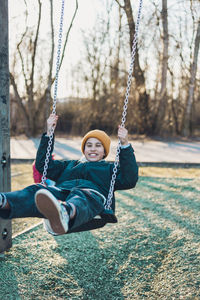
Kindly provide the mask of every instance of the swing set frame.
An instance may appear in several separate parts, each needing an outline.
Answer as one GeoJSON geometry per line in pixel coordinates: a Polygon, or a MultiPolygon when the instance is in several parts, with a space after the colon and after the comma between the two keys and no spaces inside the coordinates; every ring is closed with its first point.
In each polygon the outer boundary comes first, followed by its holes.
{"type": "MultiPolygon", "coordinates": [[[[69,233],[90,230],[100,228],[104,226],[108,223],[116,223],[117,219],[115,215],[113,210],[111,209],[114,190],[115,181],[117,172],[117,168],[119,164],[120,145],[121,147],[120,141],[118,141],[116,156],[113,171],[108,197],[105,205],[105,209],[104,213],[96,217],[89,222],[85,224],[74,230],[69,231],[69,233]]],[[[137,46],[139,26],[141,14],[143,0],[139,0],[139,5],[132,48],[130,66],[128,75],[127,86],[125,96],[123,109],[121,122],[121,126],[124,127],[125,125],[128,106],[128,101],[133,73],[135,57],[137,46]]],[[[63,30],[64,10],[65,0],[60,0],[62,1],[60,17],[60,22],[58,42],[57,48],[56,69],[54,91],[53,102],[53,106],[52,113],[56,114],[57,91],[58,89],[58,80],[60,68],[62,40],[63,30]]],[[[11,237],[12,233],[11,220],[5,220],[0,219],[0,253],[12,247],[12,239],[11,237]]],[[[54,129],[52,129],[49,139],[46,156],[44,169],[42,179],[42,183],[45,183],[47,173],[52,143],[54,133],[54,129]]],[[[7,162],[8,158],[1,161],[3,170],[5,170],[5,165],[8,166],[7,162]]],[[[3,47],[6,49],[8,48],[8,36],[7,38],[7,46],[3,47]]],[[[7,154],[10,158],[10,149],[7,154]]],[[[8,97],[7,105],[9,102],[9,94],[8,97]]],[[[7,1],[3,1],[3,6],[5,2],[7,1]]],[[[7,22],[8,25],[8,19],[7,22]]],[[[4,24],[7,27],[8,26],[4,24]]]]}
{"type": "MultiPolygon", "coordinates": [[[[108,223],[116,223],[117,219],[111,207],[114,193],[114,187],[117,174],[117,170],[119,163],[119,157],[121,146],[120,140],[118,140],[118,144],[116,154],[112,176],[108,195],[107,200],[105,204],[105,209],[103,214],[94,218],[90,221],[82,225],[75,230],[71,231],[69,229],[68,233],[90,230],[100,228],[104,226],[108,223]]],[[[130,67],[129,68],[127,83],[123,109],[122,113],[121,126],[125,128],[126,117],[127,113],[129,96],[131,87],[135,58],[137,47],[139,27],[140,20],[141,16],[142,4],[143,0],[139,0],[139,6],[137,15],[137,19],[135,27],[135,32],[132,46],[130,67]]],[[[53,103],[52,114],[56,114],[57,93],[58,87],[58,81],[60,66],[60,56],[62,44],[63,25],[65,0],[62,0],[61,10],[60,17],[60,22],[58,43],[57,50],[56,66],[55,83],[54,90],[53,103]]],[[[41,183],[45,184],[51,150],[53,140],[54,132],[54,127],[52,127],[49,137],[44,167],[41,183]]]]}

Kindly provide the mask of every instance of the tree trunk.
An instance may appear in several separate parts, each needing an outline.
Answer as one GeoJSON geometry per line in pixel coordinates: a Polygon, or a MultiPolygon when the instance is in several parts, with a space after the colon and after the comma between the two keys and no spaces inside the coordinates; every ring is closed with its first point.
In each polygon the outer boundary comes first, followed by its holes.
{"type": "MultiPolygon", "coordinates": [[[[49,0],[50,8],[51,36],[51,50],[49,60],[49,68],[47,77],[42,81],[46,81],[46,87],[41,88],[40,81],[36,75],[36,66],[38,54],[38,47],[40,42],[39,38],[39,34],[41,22],[42,2],[41,0],[37,0],[38,4],[38,16],[35,33],[27,26],[25,31],[22,35],[21,39],[17,46],[17,54],[18,54],[22,69],[20,76],[14,74],[15,72],[10,73],[10,78],[14,91],[17,104],[23,115],[26,125],[25,132],[27,136],[32,136],[37,133],[37,129],[41,127],[41,115],[43,115],[43,121],[48,116],[50,111],[52,98],[51,97],[51,89],[52,85],[55,80],[55,76],[52,75],[53,64],[55,53],[54,36],[53,13],[53,0],[49,0]],[[18,87],[18,78],[23,80],[26,92],[26,95],[20,95],[18,87]]],[[[61,66],[64,58],[66,45],[68,41],[69,36],[78,8],[78,0],[76,0],[76,7],[70,24],[67,32],[65,36],[63,48],[61,55],[60,64],[59,69],[61,66]]]]}
{"type": "Polygon", "coordinates": [[[160,134],[162,130],[163,125],[163,121],[165,117],[166,110],[167,104],[167,85],[166,87],[167,82],[167,78],[168,60],[168,50],[169,44],[168,23],[168,15],[167,0],[162,0],[162,16],[163,36],[163,52],[162,65],[161,86],[160,92],[158,98],[158,102],[159,102],[155,120],[156,122],[155,126],[156,128],[156,133],[160,134]]]}
{"type": "Polygon", "coordinates": [[[190,76],[190,81],[189,85],[188,96],[186,105],[183,118],[182,127],[182,132],[184,136],[189,136],[191,132],[191,125],[190,127],[191,122],[192,106],[193,108],[194,98],[195,81],[197,70],[197,65],[199,49],[200,41],[200,21],[199,19],[197,31],[195,39],[194,51],[193,60],[191,67],[190,76]]]}
{"type": "MultiPolygon", "coordinates": [[[[149,97],[146,91],[146,89],[144,73],[140,66],[139,59],[138,49],[136,49],[134,68],[134,76],[136,84],[136,87],[139,94],[138,111],[139,114],[138,119],[138,133],[142,133],[141,134],[145,133],[149,131],[148,118],[149,107],[148,106],[149,97]]],[[[129,28],[130,39],[130,49],[132,52],[132,48],[135,30],[135,23],[133,18],[133,14],[130,0],[124,0],[124,4],[123,8],[126,14],[127,19],[129,28]]]]}

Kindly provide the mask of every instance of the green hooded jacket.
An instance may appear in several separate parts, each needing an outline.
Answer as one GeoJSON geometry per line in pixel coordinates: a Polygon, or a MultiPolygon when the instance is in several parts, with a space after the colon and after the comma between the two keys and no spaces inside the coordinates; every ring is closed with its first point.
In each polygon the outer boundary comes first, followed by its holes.
{"type": "MultiPolygon", "coordinates": [[[[50,153],[50,158],[49,165],[47,173],[47,178],[55,181],[56,185],[54,185],[62,190],[70,191],[75,188],[81,189],[83,188],[92,189],[97,191],[102,194],[107,198],[110,186],[113,171],[114,163],[103,160],[96,162],[82,162],[78,160],[52,160],[51,155],[53,151],[54,143],[54,138],[53,140],[52,147],[50,153]]],[[[120,153],[119,160],[119,165],[115,182],[114,191],[119,190],[129,189],[134,188],[136,184],[138,179],[138,168],[132,146],[131,145],[126,148],[122,148],[120,153]]],[[[44,164],[45,160],[48,143],[48,137],[43,134],[40,143],[37,153],[36,158],[36,167],[39,172],[43,173],[44,164]]],[[[113,201],[112,209],[114,210],[114,196],[113,201]]]]}

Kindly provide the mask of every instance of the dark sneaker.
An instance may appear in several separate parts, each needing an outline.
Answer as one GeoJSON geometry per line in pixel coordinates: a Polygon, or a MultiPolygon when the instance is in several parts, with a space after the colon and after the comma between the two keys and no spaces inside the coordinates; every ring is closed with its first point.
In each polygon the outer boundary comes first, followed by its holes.
{"type": "Polygon", "coordinates": [[[69,215],[67,211],[63,205],[56,199],[52,193],[45,189],[41,189],[36,193],[35,198],[35,202],[38,209],[44,216],[48,221],[45,220],[44,223],[46,225],[45,228],[48,232],[54,235],[61,235],[67,233],[68,229],[69,217],[69,215]]]}
{"type": "Polygon", "coordinates": [[[60,235],[59,234],[54,232],[52,228],[48,219],[43,219],[43,226],[46,231],[50,234],[54,236],[60,235]]]}

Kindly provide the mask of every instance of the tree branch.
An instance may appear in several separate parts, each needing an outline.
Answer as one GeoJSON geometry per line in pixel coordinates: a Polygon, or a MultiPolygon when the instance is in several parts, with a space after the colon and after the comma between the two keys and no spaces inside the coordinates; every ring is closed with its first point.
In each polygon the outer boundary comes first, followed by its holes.
{"type": "Polygon", "coordinates": [[[29,119],[29,117],[27,113],[26,109],[23,103],[22,99],[19,94],[17,86],[15,82],[15,80],[13,75],[10,71],[9,76],[10,74],[10,80],[11,84],[13,87],[15,95],[16,100],[19,105],[20,108],[23,112],[27,120],[29,119]]]}
{"type": "Polygon", "coordinates": [[[22,45],[23,39],[25,36],[27,32],[28,28],[26,26],[26,31],[24,32],[20,41],[17,45],[17,51],[18,51],[21,62],[22,67],[22,71],[24,78],[26,89],[28,92],[28,81],[25,70],[24,62],[22,54],[20,48],[21,43],[22,45]]]}
{"type": "Polygon", "coordinates": [[[33,45],[34,45],[33,49],[32,60],[32,69],[30,78],[31,84],[30,82],[30,87],[31,99],[33,99],[33,95],[34,81],[35,62],[36,56],[37,45],[39,33],[39,31],[41,20],[41,5],[42,5],[40,0],[38,0],[39,8],[39,13],[37,27],[35,38],[33,45]]]}
{"type": "Polygon", "coordinates": [[[119,1],[120,0],[115,0],[115,2],[121,7],[119,8],[125,9],[125,6],[121,5],[119,1]]]}
{"type": "Polygon", "coordinates": [[[59,70],[60,70],[64,57],[65,53],[66,45],[68,41],[69,35],[70,32],[73,25],[74,20],[78,10],[78,0],[76,0],[76,5],[74,13],[72,17],[70,25],[67,32],[64,44],[61,58],[60,63],[59,70]]]}

